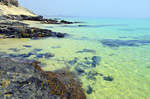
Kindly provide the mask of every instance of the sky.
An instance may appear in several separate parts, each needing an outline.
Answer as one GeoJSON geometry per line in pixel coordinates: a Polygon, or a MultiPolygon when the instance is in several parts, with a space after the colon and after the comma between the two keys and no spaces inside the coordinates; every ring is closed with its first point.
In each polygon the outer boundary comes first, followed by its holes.
{"type": "Polygon", "coordinates": [[[37,14],[41,15],[56,16],[78,16],[95,17],[116,17],[123,18],[121,17],[134,18],[150,18],[150,0],[19,0],[19,3],[26,8],[30,9],[31,10],[37,14]]]}

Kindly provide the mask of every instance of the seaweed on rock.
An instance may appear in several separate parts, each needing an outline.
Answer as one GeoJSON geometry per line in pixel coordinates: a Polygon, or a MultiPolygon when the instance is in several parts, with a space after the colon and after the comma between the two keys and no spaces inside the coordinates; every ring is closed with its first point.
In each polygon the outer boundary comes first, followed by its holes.
{"type": "Polygon", "coordinates": [[[8,98],[8,95],[11,99],[15,98],[16,99],[33,99],[31,98],[40,99],[86,99],[86,96],[82,88],[81,83],[77,77],[75,73],[71,72],[67,69],[62,69],[55,71],[44,71],[39,67],[40,62],[36,61],[30,61],[24,60],[26,61],[15,60],[8,58],[0,58],[0,99],[8,98]]]}
{"type": "Polygon", "coordinates": [[[75,74],[76,73],[71,72],[66,69],[60,69],[62,70],[58,70],[53,72],[47,72],[45,73],[46,75],[47,80],[51,89],[51,92],[50,93],[54,95],[58,95],[61,96],[61,99],[86,99],[86,97],[81,85],[82,85],[81,83],[75,74]]]}

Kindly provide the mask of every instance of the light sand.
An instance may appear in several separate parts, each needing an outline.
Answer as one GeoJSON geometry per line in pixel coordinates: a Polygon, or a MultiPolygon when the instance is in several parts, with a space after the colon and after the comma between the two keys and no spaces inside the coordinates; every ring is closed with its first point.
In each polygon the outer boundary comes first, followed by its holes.
{"type": "Polygon", "coordinates": [[[1,3],[0,4],[0,15],[10,15],[8,14],[15,15],[24,15],[35,16],[37,15],[33,13],[27,9],[23,7],[19,6],[19,7],[14,6],[10,5],[12,6],[7,6],[1,3]]]}

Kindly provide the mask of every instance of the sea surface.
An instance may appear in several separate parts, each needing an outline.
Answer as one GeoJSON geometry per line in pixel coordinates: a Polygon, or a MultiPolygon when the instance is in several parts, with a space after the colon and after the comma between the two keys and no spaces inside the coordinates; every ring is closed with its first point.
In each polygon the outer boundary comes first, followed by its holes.
{"type": "Polygon", "coordinates": [[[76,72],[78,76],[83,84],[83,89],[84,89],[88,99],[150,99],[150,19],[138,19],[106,18],[83,18],[73,17],[71,18],[61,18],[70,21],[77,21],[82,23],[71,24],[69,25],[64,24],[58,25],[53,25],[45,24],[47,25],[39,24],[32,24],[32,26],[48,29],[58,32],[68,33],[69,35],[65,38],[57,39],[59,38],[47,38],[35,40],[27,39],[0,39],[0,53],[7,53],[11,57],[22,57],[30,59],[35,59],[41,61],[43,64],[43,70],[50,71],[59,69],[64,68],[68,68],[72,71],[76,72]],[[53,57],[49,55],[51,53],[53,57]]]}

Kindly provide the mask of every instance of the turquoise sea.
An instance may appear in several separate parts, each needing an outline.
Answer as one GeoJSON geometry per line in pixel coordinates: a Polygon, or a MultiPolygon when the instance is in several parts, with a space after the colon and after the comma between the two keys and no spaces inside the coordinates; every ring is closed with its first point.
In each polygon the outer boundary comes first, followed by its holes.
{"type": "Polygon", "coordinates": [[[29,55],[25,58],[31,59],[35,59],[41,61],[44,65],[43,70],[49,71],[64,68],[70,68],[70,70],[75,71],[83,84],[83,89],[84,89],[88,99],[149,99],[150,95],[150,19],[133,19],[111,18],[81,18],[75,17],[73,18],[62,18],[70,21],[78,21],[82,23],[71,24],[69,25],[60,24],[62,25],[51,25],[47,24],[45,25],[37,23],[32,23],[31,26],[49,29],[58,32],[68,33],[69,35],[65,38],[60,39],[56,38],[48,38],[35,40],[27,39],[0,39],[0,52],[5,52],[12,55],[15,54],[27,54],[33,52],[37,55],[29,55]],[[39,56],[43,53],[51,53],[56,56],[49,58],[39,56]]]}

